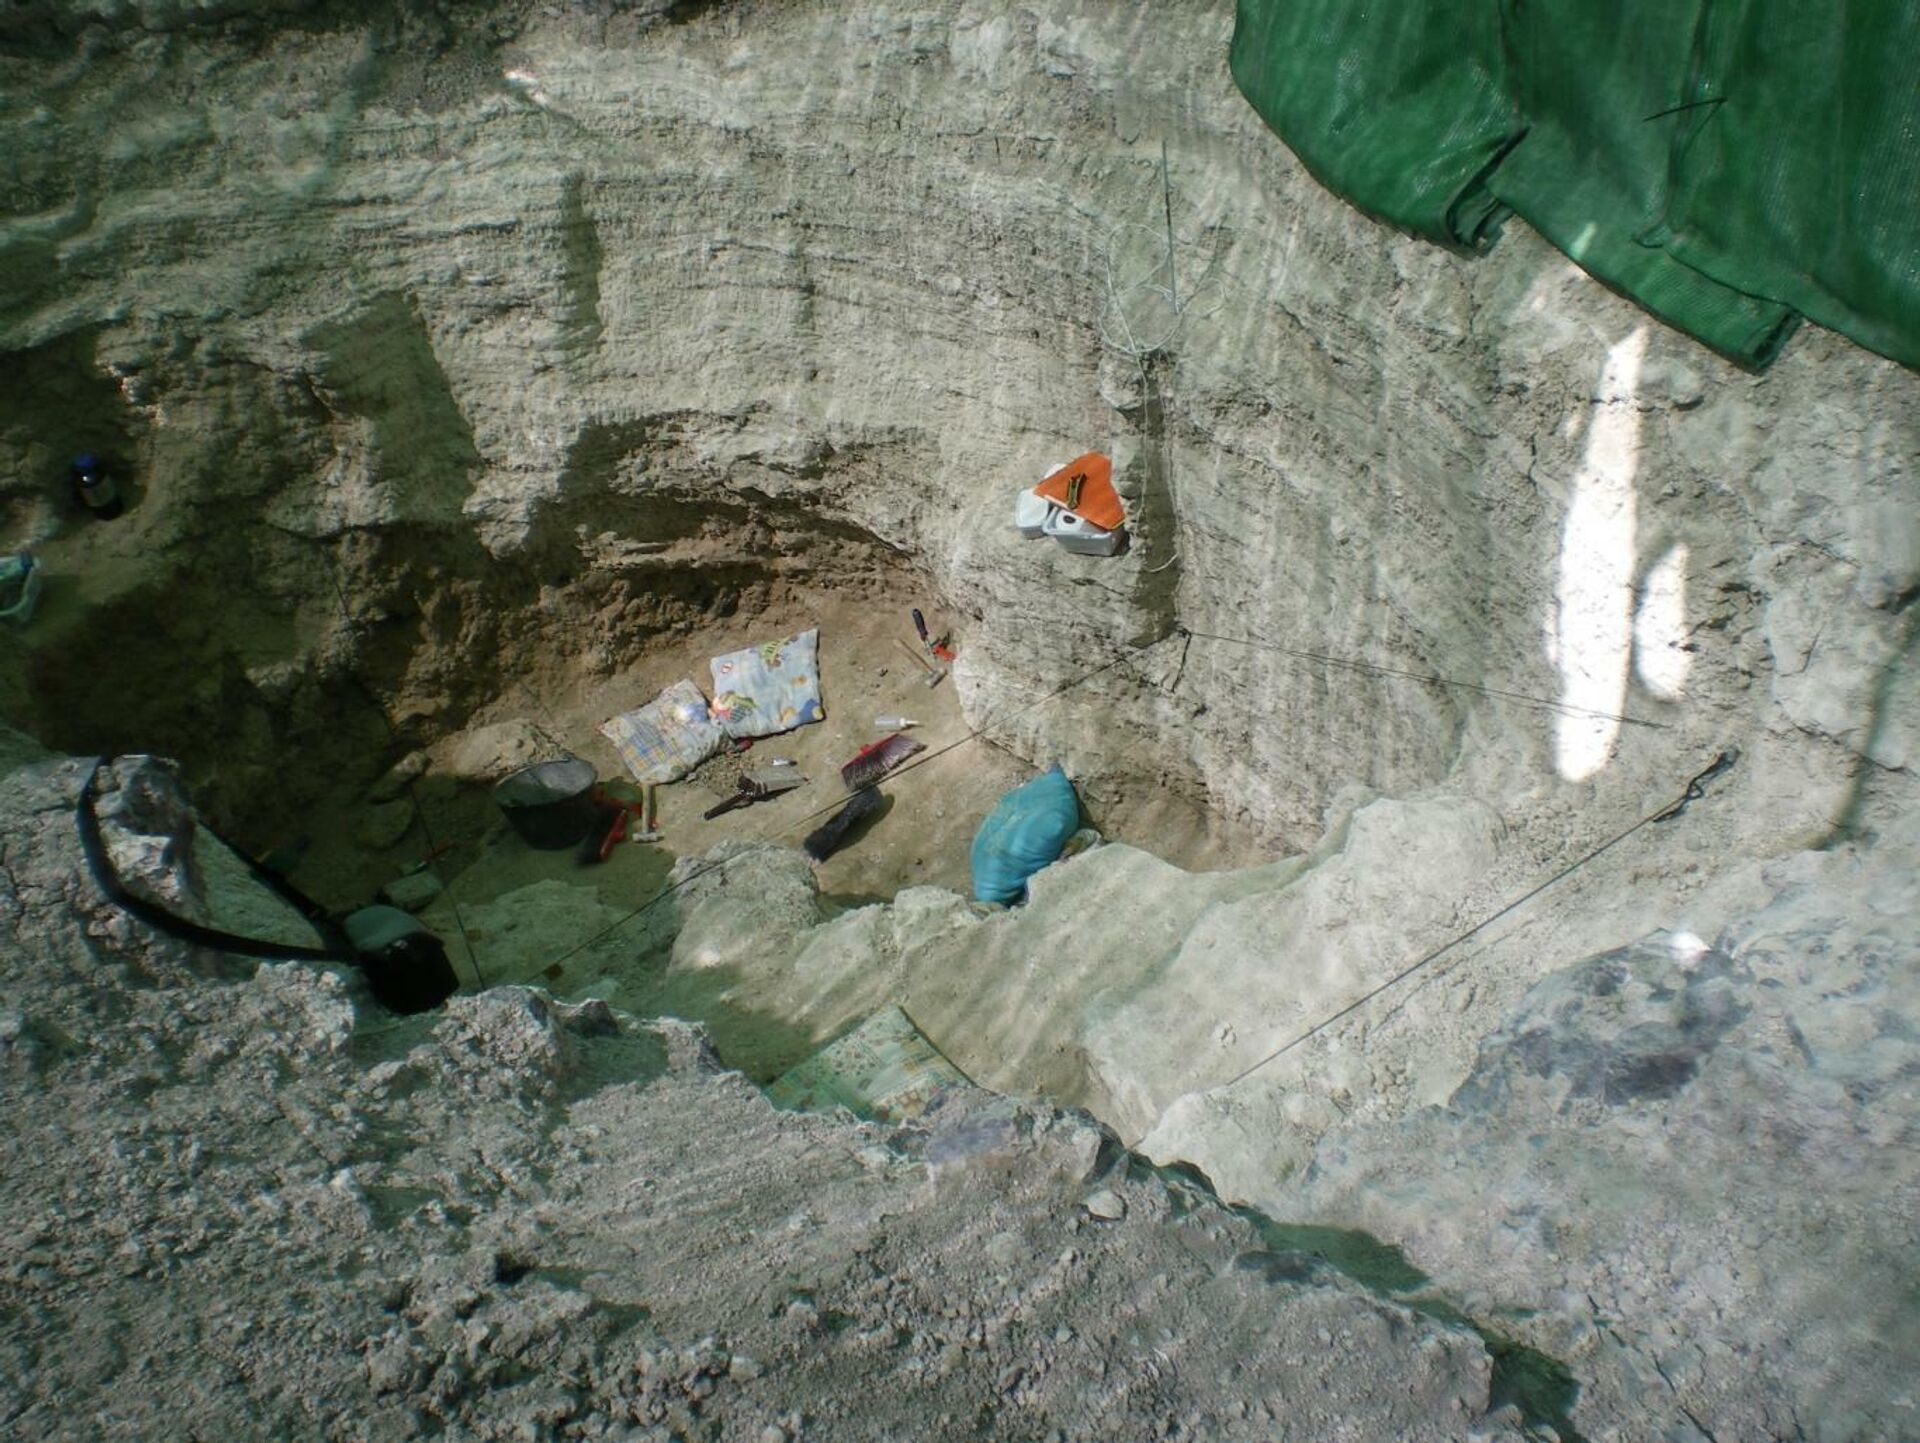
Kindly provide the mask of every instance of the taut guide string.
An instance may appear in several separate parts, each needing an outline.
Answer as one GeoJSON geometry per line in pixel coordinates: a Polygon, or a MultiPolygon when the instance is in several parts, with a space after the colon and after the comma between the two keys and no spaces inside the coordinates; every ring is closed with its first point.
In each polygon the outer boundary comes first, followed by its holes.
{"type": "MultiPolygon", "coordinates": [[[[446,895],[478,986],[487,987],[457,899],[448,887],[446,895]]],[[[439,848],[416,789],[414,779],[409,777],[404,784],[414,818],[420,827],[431,857],[439,853],[439,848]]],[[[355,674],[350,678],[383,723],[393,747],[398,750],[401,744],[399,733],[385,707],[367,684],[355,674]]],[[[337,570],[331,568],[328,573],[340,605],[342,624],[351,629],[354,625],[346,594],[337,570]]]]}
{"type": "MultiPolygon", "coordinates": [[[[1230,1088],[1359,1009],[1374,998],[1433,963],[1445,953],[1474,936],[1648,826],[1672,820],[1682,815],[1691,803],[1704,797],[1706,784],[1731,768],[1739,758],[1738,748],[1729,747],[1720,751],[1713,761],[1691,779],[1679,797],[1669,805],[1640,819],[1568,864],[1457,935],[1435,947],[1398,972],[1225,1081],[1206,1088],[1209,1092],[1230,1088]]],[[[1144,1141],[1144,1134],[1127,1146],[1130,1151],[1144,1141]]]]}

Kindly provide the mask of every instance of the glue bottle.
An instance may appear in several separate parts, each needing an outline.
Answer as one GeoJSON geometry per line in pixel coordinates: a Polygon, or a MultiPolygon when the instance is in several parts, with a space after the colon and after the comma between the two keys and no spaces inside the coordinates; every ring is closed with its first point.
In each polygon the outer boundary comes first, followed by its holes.
{"type": "Polygon", "coordinates": [[[887,731],[901,731],[915,726],[919,724],[915,719],[894,715],[881,715],[874,718],[874,726],[876,730],[887,731]]]}

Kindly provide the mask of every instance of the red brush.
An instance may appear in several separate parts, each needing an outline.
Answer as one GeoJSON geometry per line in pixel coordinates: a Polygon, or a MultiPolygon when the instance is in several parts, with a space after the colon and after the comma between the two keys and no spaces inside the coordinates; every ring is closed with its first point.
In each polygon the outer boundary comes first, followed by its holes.
{"type": "Polygon", "coordinates": [[[849,791],[857,791],[872,785],[913,755],[925,750],[924,744],[903,734],[894,733],[862,748],[840,769],[844,784],[849,791]]]}
{"type": "Polygon", "coordinates": [[[595,822],[581,842],[575,859],[584,866],[605,862],[611,853],[614,844],[624,836],[628,812],[624,806],[603,800],[597,812],[595,822]]]}

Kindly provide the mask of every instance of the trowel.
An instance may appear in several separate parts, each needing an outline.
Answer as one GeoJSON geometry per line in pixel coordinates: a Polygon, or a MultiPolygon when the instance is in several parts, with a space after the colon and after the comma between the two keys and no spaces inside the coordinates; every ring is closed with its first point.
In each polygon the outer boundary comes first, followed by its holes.
{"type": "Polygon", "coordinates": [[[703,820],[712,820],[727,812],[779,795],[803,785],[808,778],[790,769],[775,770],[770,769],[744,773],[739,779],[737,792],[703,813],[703,820]]]}

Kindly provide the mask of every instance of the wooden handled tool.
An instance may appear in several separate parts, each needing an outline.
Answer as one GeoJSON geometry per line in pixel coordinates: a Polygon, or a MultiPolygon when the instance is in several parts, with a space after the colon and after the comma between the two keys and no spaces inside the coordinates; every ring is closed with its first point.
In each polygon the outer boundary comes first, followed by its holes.
{"type": "Polygon", "coordinates": [[[939,668],[902,640],[897,644],[924,669],[929,673],[927,685],[930,689],[938,684],[945,676],[945,668],[939,668]]]}

